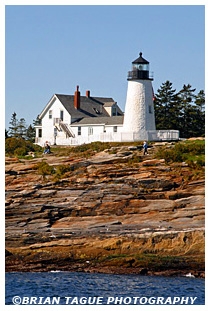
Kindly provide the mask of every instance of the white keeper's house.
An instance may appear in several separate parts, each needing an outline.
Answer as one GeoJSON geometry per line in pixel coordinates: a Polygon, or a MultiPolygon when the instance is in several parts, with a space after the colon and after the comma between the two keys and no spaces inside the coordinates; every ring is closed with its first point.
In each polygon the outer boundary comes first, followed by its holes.
{"type": "Polygon", "coordinates": [[[78,145],[95,141],[118,141],[161,140],[175,140],[179,138],[179,131],[171,130],[156,131],[153,98],[152,78],[149,74],[149,62],[142,57],[142,53],[140,53],[138,58],[132,62],[132,70],[128,74],[128,88],[124,114],[113,98],[101,97],[92,97],[88,89],[83,97],[80,93],[78,85],[73,95],[54,94],[38,117],[40,122],[35,126],[36,132],[35,143],[43,146],[47,142],[52,145],[78,145]]]}

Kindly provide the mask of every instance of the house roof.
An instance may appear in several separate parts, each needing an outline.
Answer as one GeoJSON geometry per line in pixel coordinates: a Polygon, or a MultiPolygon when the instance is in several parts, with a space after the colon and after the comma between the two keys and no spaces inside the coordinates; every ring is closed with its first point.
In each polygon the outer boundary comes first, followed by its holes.
{"type": "Polygon", "coordinates": [[[123,123],[124,116],[123,115],[121,116],[103,117],[88,117],[84,118],[78,122],[75,122],[70,125],[72,126],[89,125],[101,125],[99,124],[108,125],[122,125],[123,123]]]}
{"type": "Polygon", "coordinates": [[[68,112],[71,114],[72,118],[79,118],[101,116],[105,116],[103,117],[109,116],[107,111],[103,108],[104,103],[113,101],[113,103],[115,103],[113,99],[112,98],[108,98],[92,97],[80,96],[80,108],[78,109],[77,110],[74,106],[74,95],[69,95],[55,94],[60,101],[68,112]]]}
{"type": "MultiPolygon", "coordinates": [[[[90,117],[110,117],[108,113],[104,107],[110,107],[117,103],[112,98],[98,97],[94,97],[80,96],[80,107],[81,108],[77,109],[74,107],[74,95],[55,94],[43,110],[39,116],[41,118],[42,118],[51,106],[55,99],[56,96],[70,115],[71,115],[72,119],[80,119],[90,117]]],[[[120,108],[119,110],[118,108],[118,113],[119,115],[123,115],[123,113],[120,108]]]]}

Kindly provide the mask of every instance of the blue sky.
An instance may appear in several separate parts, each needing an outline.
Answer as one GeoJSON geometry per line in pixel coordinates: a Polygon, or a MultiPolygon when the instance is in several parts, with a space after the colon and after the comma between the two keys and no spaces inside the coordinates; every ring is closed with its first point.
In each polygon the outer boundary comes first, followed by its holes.
{"type": "Polygon", "coordinates": [[[140,51],[150,63],[150,69],[154,74],[153,86],[155,91],[167,80],[173,83],[173,87],[178,91],[186,84],[191,84],[197,94],[201,89],[205,90],[205,5],[126,5],[38,5],[7,5],[5,11],[5,91],[5,127],[8,129],[12,113],[16,111],[18,119],[25,118],[27,124],[31,124],[47,103],[53,94],[73,94],[78,84],[80,87],[81,95],[85,95],[86,90],[90,90],[92,96],[112,97],[124,111],[127,89],[127,73],[131,68],[131,62],[139,56],[140,51]]]}

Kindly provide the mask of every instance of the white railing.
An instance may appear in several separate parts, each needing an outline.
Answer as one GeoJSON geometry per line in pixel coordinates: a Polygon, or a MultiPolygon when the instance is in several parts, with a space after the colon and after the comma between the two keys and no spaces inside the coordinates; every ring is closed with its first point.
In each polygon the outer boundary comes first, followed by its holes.
{"type": "MultiPolygon", "coordinates": [[[[63,137],[59,137],[57,136],[56,140],[56,144],[59,145],[79,145],[96,141],[107,142],[124,142],[145,141],[143,140],[150,141],[168,141],[179,140],[179,131],[175,130],[155,130],[153,131],[144,131],[141,133],[129,133],[125,132],[109,133],[102,133],[95,135],[82,136],[72,137],[66,137],[66,135],[63,137]]],[[[41,138],[36,138],[36,143],[40,145],[43,145],[45,141],[50,139],[49,137],[47,138],[43,137],[41,138]]],[[[52,140],[53,142],[53,138],[52,136],[52,140]]]]}
{"type": "Polygon", "coordinates": [[[148,136],[147,140],[154,141],[158,141],[156,140],[163,141],[174,140],[178,140],[179,138],[179,131],[177,130],[156,130],[154,131],[147,131],[148,136]]]}
{"type": "Polygon", "coordinates": [[[113,133],[102,133],[98,135],[91,135],[84,137],[82,136],[71,139],[71,145],[78,145],[86,143],[95,142],[93,141],[110,142],[124,142],[145,141],[143,140],[152,141],[162,141],[179,140],[179,131],[175,130],[162,130],[158,131],[154,130],[156,131],[147,131],[140,133],[129,133],[125,132],[113,133]]]}

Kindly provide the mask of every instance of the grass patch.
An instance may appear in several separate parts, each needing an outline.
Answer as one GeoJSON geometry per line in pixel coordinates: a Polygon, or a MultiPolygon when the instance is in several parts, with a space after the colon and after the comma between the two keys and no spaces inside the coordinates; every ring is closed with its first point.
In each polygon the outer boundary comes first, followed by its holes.
{"type": "MultiPolygon", "coordinates": [[[[51,146],[52,153],[56,156],[68,156],[74,154],[81,156],[89,157],[90,156],[97,152],[100,152],[113,147],[134,146],[139,146],[143,144],[143,142],[142,141],[136,142],[103,142],[97,141],[95,142],[89,143],[76,146],[51,146]]],[[[115,149],[110,151],[111,153],[115,153],[115,149]]]]}
{"type": "Polygon", "coordinates": [[[176,143],[173,147],[168,149],[164,146],[159,148],[155,155],[155,158],[164,158],[167,163],[178,162],[186,162],[190,167],[195,168],[199,168],[203,166],[205,166],[205,141],[203,140],[199,140],[191,141],[187,141],[176,143]]]}

